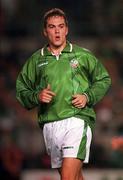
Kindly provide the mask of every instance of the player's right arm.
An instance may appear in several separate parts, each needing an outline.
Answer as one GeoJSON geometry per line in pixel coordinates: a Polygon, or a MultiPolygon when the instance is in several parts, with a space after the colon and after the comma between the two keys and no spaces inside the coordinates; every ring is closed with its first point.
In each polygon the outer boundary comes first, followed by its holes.
{"type": "Polygon", "coordinates": [[[46,88],[42,88],[39,82],[37,84],[37,80],[41,78],[42,77],[38,77],[37,68],[38,67],[37,65],[38,59],[40,59],[38,51],[37,53],[33,54],[25,64],[22,69],[17,78],[16,85],[16,96],[18,100],[25,108],[30,109],[34,108],[34,107],[38,106],[39,103],[50,103],[53,97],[54,95],[55,97],[55,93],[51,91],[51,88],[49,84],[48,84],[46,88]]]}
{"type": "Polygon", "coordinates": [[[32,108],[37,106],[39,103],[38,95],[42,89],[41,88],[39,84],[38,86],[37,79],[37,62],[39,58],[39,53],[35,53],[27,60],[18,76],[16,82],[16,96],[18,100],[24,107],[28,109],[32,109],[32,108]]]}
{"type": "Polygon", "coordinates": [[[38,89],[37,89],[35,84],[36,80],[36,74],[35,63],[33,61],[32,56],[25,64],[22,69],[17,78],[16,83],[16,97],[18,100],[25,108],[30,109],[38,105],[39,101],[38,103],[38,93],[39,93],[38,89]]]}

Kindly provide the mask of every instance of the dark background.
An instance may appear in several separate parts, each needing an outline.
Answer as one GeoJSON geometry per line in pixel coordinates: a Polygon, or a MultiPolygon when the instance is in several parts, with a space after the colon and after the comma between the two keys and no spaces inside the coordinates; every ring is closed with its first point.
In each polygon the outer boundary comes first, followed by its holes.
{"type": "Polygon", "coordinates": [[[86,48],[89,48],[106,67],[112,79],[112,86],[110,90],[103,100],[96,105],[95,109],[97,113],[97,121],[91,150],[90,163],[84,167],[87,168],[114,168],[116,169],[123,168],[123,117],[123,0],[80,0],[76,1],[64,0],[59,1],[57,0],[32,0],[28,1],[24,0],[1,0],[0,3],[0,79],[0,179],[13,180],[18,179],[22,170],[31,169],[50,169],[50,162],[49,158],[46,154],[42,136],[42,131],[39,129],[37,121],[36,109],[28,112],[17,101],[15,95],[15,85],[17,76],[27,58],[44,44],[45,40],[42,34],[42,16],[45,11],[53,7],[62,8],[67,14],[69,22],[69,32],[68,39],[86,48]]]}

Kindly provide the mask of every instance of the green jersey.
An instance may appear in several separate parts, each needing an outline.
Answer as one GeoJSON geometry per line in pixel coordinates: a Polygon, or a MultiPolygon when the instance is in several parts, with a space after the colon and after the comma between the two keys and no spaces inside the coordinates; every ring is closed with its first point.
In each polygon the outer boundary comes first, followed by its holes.
{"type": "Polygon", "coordinates": [[[17,94],[17,98],[25,108],[29,109],[38,106],[38,120],[40,125],[50,122],[57,121],[70,117],[78,117],[88,122],[88,123],[92,128],[95,123],[96,116],[93,107],[105,94],[109,88],[110,84],[111,84],[111,80],[108,73],[104,67],[96,58],[91,52],[87,50],[76,45],[72,45],[71,43],[67,42],[67,44],[59,56],[55,56],[47,50],[47,46],[46,46],[39,50],[34,53],[27,61],[23,67],[17,79],[16,88],[17,94]],[[45,88],[50,84],[52,90],[56,95],[49,104],[39,102],[38,97],[39,92],[45,88]],[[80,109],[73,106],[72,103],[72,96],[76,94],[84,94],[88,97],[88,102],[85,107],[80,109]]]}

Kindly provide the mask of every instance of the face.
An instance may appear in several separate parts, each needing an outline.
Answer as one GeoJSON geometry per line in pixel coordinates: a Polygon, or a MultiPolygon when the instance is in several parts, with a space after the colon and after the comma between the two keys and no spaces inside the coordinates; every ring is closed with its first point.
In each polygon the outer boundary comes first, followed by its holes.
{"type": "Polygon", "coordinates": [[[52,16],[54,17],[49,17],[47,20],[47,24],[45,29],[44,30],[44,34],[47,38],[49,42],[49,45],[53,47],[51,48],[58,48],[63,46],[63,48],[66,44],[66,37],[68,33],[68,28],[65,23],[64,17],[60,16],[52,16]]]}

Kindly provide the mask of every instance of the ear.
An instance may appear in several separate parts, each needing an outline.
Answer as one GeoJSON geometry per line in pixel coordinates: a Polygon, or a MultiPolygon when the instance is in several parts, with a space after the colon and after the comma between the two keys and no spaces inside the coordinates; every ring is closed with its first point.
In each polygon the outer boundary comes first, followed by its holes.
{"type": "Polygon", "coordinates": [[[43,31],[44,36],[47,37],[47,33],[45,28],[43,31]]]}
{"type": "Polygon", "coordinates": [[[66,37],[68,34],[68,26],[66,29],[66,37]]]}

